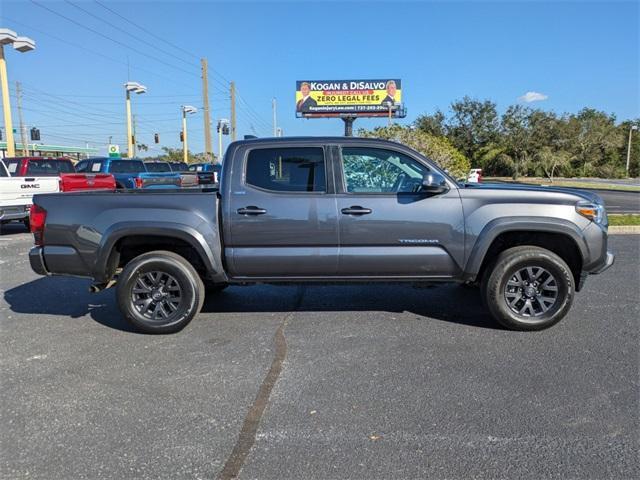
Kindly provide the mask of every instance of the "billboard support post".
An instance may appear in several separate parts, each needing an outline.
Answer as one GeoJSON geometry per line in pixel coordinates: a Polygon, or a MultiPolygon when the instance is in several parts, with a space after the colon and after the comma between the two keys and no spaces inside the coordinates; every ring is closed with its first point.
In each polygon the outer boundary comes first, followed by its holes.
{"type": "Polygon", "coordinates": [[[341,117],[344,122],[345,126],[345,131],[344,135],[345,137],[349,137],[353,136],[353,123],[356,119],[358,117],[352,116],[343,116],[341,117]]]}

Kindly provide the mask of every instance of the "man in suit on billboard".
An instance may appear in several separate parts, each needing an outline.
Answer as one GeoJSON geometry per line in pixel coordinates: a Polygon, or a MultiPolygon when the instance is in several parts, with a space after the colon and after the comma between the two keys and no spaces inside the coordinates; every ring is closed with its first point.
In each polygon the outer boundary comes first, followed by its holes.
{"type": "Polygon", "coordinates": [[[394,80],[389,80],[386,84],[387,95],[380,104],[388,107],[389,104],[394,105],[396,101],[395,98],[397,88],[396,84],[394,80]]]}
{"type": "Polygon", "coordinates": [[[317,101],[310,96],[310,84],[307,82],[302,82],[300,87],[300,91],[303,97],[297,102],[296,107],[296,111],[300,112],[304,112],[308,111],[312,107],[317,106],[317,101]]]}

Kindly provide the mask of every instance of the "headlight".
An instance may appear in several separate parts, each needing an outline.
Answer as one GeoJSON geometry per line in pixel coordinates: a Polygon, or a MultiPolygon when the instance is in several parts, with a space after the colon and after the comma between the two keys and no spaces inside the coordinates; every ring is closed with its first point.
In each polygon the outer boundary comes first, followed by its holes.
{"type": "Polygon", "coordinates": [[[598,204],[587,201],[581,201],[576,204],[575,210],[581,215],[596,223],[601,224],[606,217],[606,213],[603,205],[598,204]]]}

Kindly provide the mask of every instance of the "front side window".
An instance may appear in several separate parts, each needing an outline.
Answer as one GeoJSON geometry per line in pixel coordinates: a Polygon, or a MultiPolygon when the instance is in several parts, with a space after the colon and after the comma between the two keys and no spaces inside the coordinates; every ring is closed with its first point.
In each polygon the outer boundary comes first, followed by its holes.
{"type": "Polygon", "coordinates": [[[342,151],[342,164],[345,187],[348,193],[414,193],[420,191],[424,175],[429,172],[429,168],[402,153],[390,150],[364,147],[344,147],[342,151]]]}
{"type": "Polygon", "coordinates": [[[246,183],[253,186],[273,191],[288,192],[326,192],[325,168],[324,151],[319,147],[301,147],[299,148],[278,148],[256,149],[249,152],[246,168],[246,183]]]}

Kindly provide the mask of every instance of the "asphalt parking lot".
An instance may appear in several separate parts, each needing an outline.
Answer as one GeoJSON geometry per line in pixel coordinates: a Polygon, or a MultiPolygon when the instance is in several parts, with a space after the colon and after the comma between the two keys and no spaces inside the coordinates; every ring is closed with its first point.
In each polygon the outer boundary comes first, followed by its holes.
{"type": "Polygon", "coordinates": [[[279,286],[234,287],[208,297],[202,314],[180,334],[152,337],[131,332],[119,317],[112,290],[93,295],[88,293],[88,279],[38,277],[28,268],[27,252],[32,240],[17,224],[0,236],[1,478],[75,479],[182,478],[304,479],[515,478],[639,478],[639,343],[640,235],[611,236],[617,262],[608,272],[590,278],[568,317],[550,330],[534,333],[509,332],[498,327],[482,309],[476,291],[451,285],[431,288],[377,284],[350,286],[279,286]]]}

